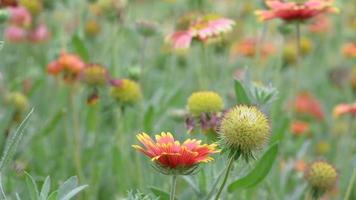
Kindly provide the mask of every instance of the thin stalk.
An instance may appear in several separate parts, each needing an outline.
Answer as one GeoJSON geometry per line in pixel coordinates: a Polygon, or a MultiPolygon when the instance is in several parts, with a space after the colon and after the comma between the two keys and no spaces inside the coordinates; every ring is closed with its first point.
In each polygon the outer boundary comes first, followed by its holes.
{"type": "Polygon", "coordinates": [[[299,84],[299,73],[301,69],[298,69],[302,66],[300,66],[301,54],[301,37],[300,24],[298,21],[296,24],[296,49],[297,55],[296,62],[295,73],[296,71],[295,78],[295,93],[296,95],[298,90],[299,84]]]}
{"type": "Polygon", "coordinates": [[[228,166],[225,173],[223,181],[219,189],[217,194],[214,199],[217,200],[218,200],[225,186],[229,175],[233,165],[234,159],[235,156],[231,156],[231,157],[228,163],[228,166]]]}
{"type": "Polygon", "coordinates": [[[344,200],[346,200],[350,199],[350,197],[352,190],[356,177],[356,169],[353,169],[353,171],[351,179],[347,189],[346,193],[344,197],[344,200]]]}
{"type": "Polygon", "coordinates": [[[177,181],[177,175],[173,175],[172,177],[172,181],[170,195],[170,200],[174,200],[175,198],[176,183],[177,181]]]}

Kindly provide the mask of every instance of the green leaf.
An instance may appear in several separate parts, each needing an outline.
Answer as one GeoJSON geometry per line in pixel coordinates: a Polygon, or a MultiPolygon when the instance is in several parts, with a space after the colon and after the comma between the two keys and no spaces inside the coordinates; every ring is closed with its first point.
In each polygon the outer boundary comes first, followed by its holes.
{"type": "Polygon", "coordinates": [[[64,196],[61,198],[58,199],[60,200],[69,200],[71,199],[76,195],[87,187],[88,187],[88,185],[85,185],[77,187],[70,191],[64,196]]]}
{"type": "Polygon", "coordinates": [[[153,131],[152,128],[153,130],[154,114],[154,109],[152,105],[150,105],[146,111],[144,115],[143,128],[144,131],[147,132],[153,131]]]}
{"type": "Polygon", "coordinates": [[[76,53],[80,55],[81,58],[85,61],[89,61],[89,52],[83,41],[79,36],[80,35],[76,34],[72,37],[72,43],[75,49],[76,53]]]}
{"type": "Polygon", "coordinates": [[[27,187],[30,197],[31,200],[38,200],[39,198],[39,192],[35,181],[31,175],[26,172],[25,171],[26,179],[26,183],[27,187]]]}
{"type": "Polygon", "coordinates": [[[155,187],[149,187],[149,188],[154,195],[158,197],[159,197],[160,200],[169,200],[170,198],[170,194],[162,190],[155,187]]]}
{"type": "Polygon", "coordinates": [[[251,102],[247,94],[245,89],[242,84],[239,80],[234,80],[235,95],[236,97],[237,104],[247,104],[247,105],[251,104],[251,102]]]}
{"type": "Polygon", "coordinates": [[[259,161],[253,170],[244,177],[235,181],[228,186],[228,192],[232,192],[240,188],[249,188],[254,186],[261,182],[267,175],[271,169],[274,162],[277,156],[278,150],[278,143],[276,143],[270,146],[270,147],[265,153],[259,161]]]}
{"type": "Polygon", "coordinates": [[[40,199],[43,200],[47,200],[48,195],[50,191],[51,181],[49,176],[47,176],[41,190],[40,195],[40,199]]]}
{"type": "Polygon", "coordinates": [[[78,183],[78,178],[75,176],[68,178],[59,188],[58,191],[58,199],[61,199],[65,197],[66,195],[67,194],[72,190],[77,187],[78,183]]]}

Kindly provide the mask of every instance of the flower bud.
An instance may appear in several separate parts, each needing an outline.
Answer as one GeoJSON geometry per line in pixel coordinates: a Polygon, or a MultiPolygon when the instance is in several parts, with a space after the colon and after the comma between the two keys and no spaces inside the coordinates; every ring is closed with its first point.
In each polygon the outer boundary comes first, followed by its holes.
{"type": "Polygon", "coordinates": [[[209,91],[203,91],[199,92],[194,93],[188,98],[187,107],[190,113],[195,116],[199,116],[204,113],[211,113],[220,112],[223,108],[224,104],[222,98],[217,93],[209,91]]]}
{"type": "Polygon", "coordinates": [[[338,174],[334,167],[326,162],[322,161],[317,161],[312,164],[309,167],[306,172],[306,178],[311,188],[313,197],[317,198],[321,196],[326,192],[331,189],[336,183],[338,174]]]}
{"type": "Polygon", "coordinates": [[[140,87],[137,82],[128,79],[124,79],[117,85],[113,85],[113,86],[111,90],[111,96],[117,100],[119,102],[125,104],[132,104],[137,102],[142,99],[142,95],[140,87]]]}

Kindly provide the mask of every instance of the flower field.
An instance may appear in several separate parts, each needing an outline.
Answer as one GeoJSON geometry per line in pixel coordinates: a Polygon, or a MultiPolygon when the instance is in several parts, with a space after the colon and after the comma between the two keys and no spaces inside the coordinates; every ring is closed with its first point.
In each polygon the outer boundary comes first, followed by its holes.
{"type": "Polygon", "coordinates": [[[356,1],[326,0],[253,0],[249,1],[219,0],[0,0],[0,200],[11,200],[117,200],[289,200],[356,200],[356,1]]]}

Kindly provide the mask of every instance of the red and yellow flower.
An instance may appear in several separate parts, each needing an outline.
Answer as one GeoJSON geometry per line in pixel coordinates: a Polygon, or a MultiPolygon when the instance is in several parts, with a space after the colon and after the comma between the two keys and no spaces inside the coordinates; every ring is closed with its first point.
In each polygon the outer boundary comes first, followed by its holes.
{"type": "Polygon", "coordinates": [[[143,147],[136,145],[131,146],[141,152],[142,152],[151,158],[161,172],[165,174],[188,174],[192,172],[200,163],[206,163],[211,161],[214,159],[209,155],[220,152],[217,149],[217,144],[201,144],[201,140],[192,139],[188,139],[182,144],[178,141],[176,141],[171,133],[167,132],[168,133],[162,132],[161,134],[155,136],[155,141],[148,135],[146,133],[138,134],[137,139],[145,146],[143,147]]]}
{"type": "Polygon", "coordinates": [[[335,107],[333,111],[333,116],[336,118],[346,114],[350,114],[356,116],[356,102],[351,104],[342,103],[344,104],[339,104],[336,106],[335,107]]]}
{"type": "Polygon", "coordinates": [[[333,0],[308,0],[302,3],[294,2],[286,2],[279,0],[269,0],[265,2],[269,10],[259,10],[255,12],[261,21],[264,21],[278,18],[288,22],[293,21],[302,21],[307,20],[324,13],[335,13],[339,11],[336,7],[333,6],[333,0]]]}
{"type": "Polygon", "coordinates": [[[47,72],[52,75],[57,75],[63,72],[63,76],[64,80],[71,82],[77,79],[77,78],[81,71],[85,68],[85,64],[79,56],[75,54],[65,53],[67,52],[62,52],[59,57],[59,58],[51,62],[47,65],[47,72]]]}

